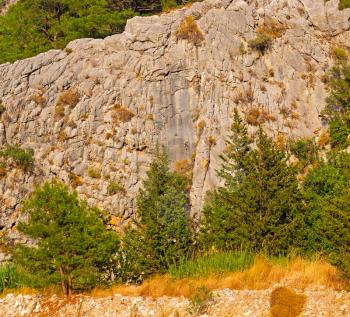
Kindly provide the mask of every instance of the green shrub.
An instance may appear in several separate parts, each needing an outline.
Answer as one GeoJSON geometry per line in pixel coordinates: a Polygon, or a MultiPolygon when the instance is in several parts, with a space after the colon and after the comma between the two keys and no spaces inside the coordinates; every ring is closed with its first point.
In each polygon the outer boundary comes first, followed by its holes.
{"type": "Polygon", "coordinates": [[[125,192],[125,188],[118,182],[110,182],[107,188],[107,191],[109,195],[114,195],[121,192],[125,192]]]}
{"type": "Polygon", "coordinates": [[[0,268],[0,293],[1,293],[6,289],[15,289],[21,286],[21,279],[17,270],[13,265],[1,265],[0,268]]]}
{"type": "Polygon", "coordinates": [[[315,162],[318,161],[319,157],[319,150],[314,139],[301,139],[297,140],[291,140],[289,143],[289,148],[292,154],[293,154],[302,162],[304,166],[306,166],[315,162]]]}
{"type": "Polygon", "coordinates": [[[89,167],[87,170],[87,172],[88,176],[92,178],[99,179],[101,178],[101,173],[99,169],[97,168],[89,167]]]}
{"type": "Polygon", "coordinates": [[[261,33],[257,34],[256,38],[250,41],[249,40],[249,45],[252,49],[257,51],[263,54],[269,49],[272,43],[272,37],[269,35],[264,33],[261,33]]]}
{"type": "Polygon", "coordinates": [[[340,0],[339,3],[339,10],[344,10],[342,9],[350,8],[350,0],[340,0]]]}
{"type": "Polygon", "coordinates": [[[9,158],[13,159],[16,165],[21,168],[25,171],[27,172],[32,170],[34,166],[34,158],[33,160],[34,151],[31,149],[21,149],[19,145],[6,145],[4,149],[0,151],[0,157],[9,158]]]}
{"type": "Polygon", "coordinates": [[[338,148],[342,149],[346,148],[349,144],[350,126],[343,122],[342,120],[338,119],[334,119],[329,122],[330,139],[330,143],[333,148],[338,148]]]}
{"type": "Polygon", "coordinates": [[[108,219],[99,209],[88,206],[87,202],[78,200],[76,192],[71,193],[65,185],[58,183],[45,183],[42,187],[36,188],[30,198],[22,204],[22,210],[27,216],[29,221],[18,224],[18,231],[34,239],[37,243],[34,247],[22,244],[17,245],[13,255],[15,264],[40,285],[54,284],[61,285],[63,292],[70,295],[73,289],[82,290],[90,289],[101,283],[108,283],[113,268],[115,268],[114,259],[119,250],[119,239],[116,233],[106,229],[108,219]]]}

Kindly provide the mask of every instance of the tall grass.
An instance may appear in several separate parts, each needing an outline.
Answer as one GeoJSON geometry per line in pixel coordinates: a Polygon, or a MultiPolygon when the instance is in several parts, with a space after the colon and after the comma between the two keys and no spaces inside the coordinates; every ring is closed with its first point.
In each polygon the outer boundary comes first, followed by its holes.
{"type": "Polygon", "coordinates": [[[175,265],[170,266],[168,271],[171,276],[178,279],[188,277],[205,277],[212,274],[217,274],[231,272],[242,271],[250,267],[253,263],[254,257],[253,253],[246,251],[239,252],[235,251],[229,252],[224,252],[208,255],[190,260],[184,260],[179,263],[175,265]]]}
{"type": "MultiPolygon", "coordinates": [[[[228,288],[234,290],[259,290],[272,288],[277,284],[301,290],[307,289],[331,289],[338,290],[349,289],[349,281],[343,279],[340,272],[334,267],[322,259],[316,259],[312,260],[299,257],[289,258],[282,262],[282,257],[272,260],[260,255],[254,257],[252,264],[247,268],[221,274],[216,274],[212,267],[205,272],[214,272],[206,276],[192,276],[181,278],[175,278],[171,274],[153,276],[146,280],[140,285],[119,285],[105,291],[97,289],[92,292],[93,296],[111,295],[116,293],[128,296],[148,296],[152,297],[169,296],[183,296],[190,298],[194,293],[197,288],[205,286],[209,290],[224,289],[228,288]]],[[[217,263],[212,260],[206,260],[206,263],[217,263]]],[[[192,271],[196,275],[198,271],[192,271]]],[[[175,274],[180,274],[178,270],[175,274]]],[[[237,265],[236,269],[241,268],[237,265]]],[[[215,258],[220,256],[216,254],[215,258]]]]}
{"type": "Polygon", "coordinates": [[[18,288],[22,286],[22,280],[23,278],[20,273],[15,266],[8,264],[4,264],[6,265],[0,265],[0,293],[1,293],[6,289],[14,289],[18,288]]]}

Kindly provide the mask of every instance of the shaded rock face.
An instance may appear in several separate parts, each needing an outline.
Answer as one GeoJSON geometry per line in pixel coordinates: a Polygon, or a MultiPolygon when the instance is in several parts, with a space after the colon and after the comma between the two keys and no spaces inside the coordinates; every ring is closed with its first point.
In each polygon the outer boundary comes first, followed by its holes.
{"type": "Polygon", "coordinates": [[[76,189],[80,196],[115,215],[127,219],[135,211],[135,197],[152,158],[152,149],[157,142],[167,146],[171,160],[175,167],[184,166],[193,170],[191,193],[191,214],[197,220],[207,191],[217,185],[216,169],[220,166],[219,154],[223,151],[234,108],[238,108],[248,119],[254,132],[257,122],[263,122],[265,129],[274,137],[316,137],[322,133],[323,127],[319,115],[324,105],[326,91],[321,79],[326,69],[332,64],[331,49],[332,45],[349,46],[350,40],[349,24],[350,10],[338,11],[338,1],[308,0],[255,0],[249,1],[209,0],[167,14],[149,17],[136,17],[128,21],[125,32],[99,40],[83,39],[70,43],[64,51],[51,51],[32,58],[0,66],[0,98],[6,109],[0,121],[0,147],[9,144],[18,144],[35,149],[35,171],[29,174],[8,166],[5,176],[0,176],[0,228],[11,229],[17,220],[20,200],[31,192],[34,186],[48,179],[59,178],[76,189]],[[255,38],[259,28],[268,28],[269,23],[280,27],[268,52],[261,54],[249,48],[248,42],[255,38]],[[193,16],[203,39],[196,42],[181,35],[177,30],[186,16],[193,16]],[[109,189],[111,183],[117,183],[125,189],[112,193],[109,189]]]}

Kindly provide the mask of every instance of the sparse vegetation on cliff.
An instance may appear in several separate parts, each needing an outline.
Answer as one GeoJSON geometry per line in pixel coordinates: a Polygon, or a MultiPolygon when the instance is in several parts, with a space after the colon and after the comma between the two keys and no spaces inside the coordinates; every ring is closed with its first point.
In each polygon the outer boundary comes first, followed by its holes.
{"type": "Polygon", "coordinates": [[[2,157],[6,159],[12,159],[17,166],[17,167],[21,168],[25,171],[28,172],[32,170],[34,166],[34,158],[33,160],[34,151],[31,149],[23,149],[19,147],[21,146],[15,145],[7,145],[1,150],[0,151],[0,158],[2,157]]]}

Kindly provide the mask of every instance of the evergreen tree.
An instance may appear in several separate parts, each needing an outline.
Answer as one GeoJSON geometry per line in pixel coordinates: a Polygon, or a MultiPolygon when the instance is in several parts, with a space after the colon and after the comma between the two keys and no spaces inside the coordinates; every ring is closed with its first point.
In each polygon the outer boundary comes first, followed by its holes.
{"type": "Polygon", "coordinates": [[[133,228],[129,228],[126,232],[124,240],[124,253],[125,257],[124,270],[126,279],[137,280],[153,273],[158,272],[163,272],[172,264],[189,255],[191,251],[191,234],[187,220],[186,211],[188,208],[188,200],[187,183],[186,179],[177,173],[169,170],[169,164],[168,157],[165,151],[158,149],[154,160],[151,165],[137,199],[137,219],[133,228]]]}
{"type": "Polygon", "coordinates": [[[105,280],[111,270],[113,257],[119,250],[119,239],[115,232],[107,230],[105,226],[106,219],[99,209],[89,207],[85,201],[79,201],[76,193],[70,193],[65,185],[57,183],[46,183],[41,187],[36,189],[31,196],[23,205],[23,212],[28,215],[28,221],[20,223],[17,227],[19,231],[29,236],[37,242],[34,246],[18,245],[14,253],[14,261],[27,272],[41,285],[52,283],[60,283],[64,292],[69,295],[73,288],[80,289],[90,288],[105,280]]]}
{"type": "Polygon", "coordinates": [[[321,252],[327,254],[331,262],[338,267],[350,278],[350,178],[350,155],[347,153],[331,153],[331,157],[316,169],[310,172],[307,176],[304,183],[304,188],[309,206],[310,211],[307,218],[308,231],[306,250],[308,253],[321,252]]]}
{"type": "Polygon", "coordinates": [[[302,228],[304,207],[302,197],[298,187],[296,176],[296,170],[287,164],[288,158],[284,152],[277,148],[273,141],[260,129],[255,139],[256,146],[250,144],[246,126],[236,112],[228,142],[230,151],[223,157],[224,162],[218,174],[225,179],[225,185],[210,193],[204,208],[199,238],[203,248],[214,247],[218,249],[245,249],[264,250],[272,254],[287,252],[293,246],[298,246],[302,244],[300,232],[302,228]]]}

